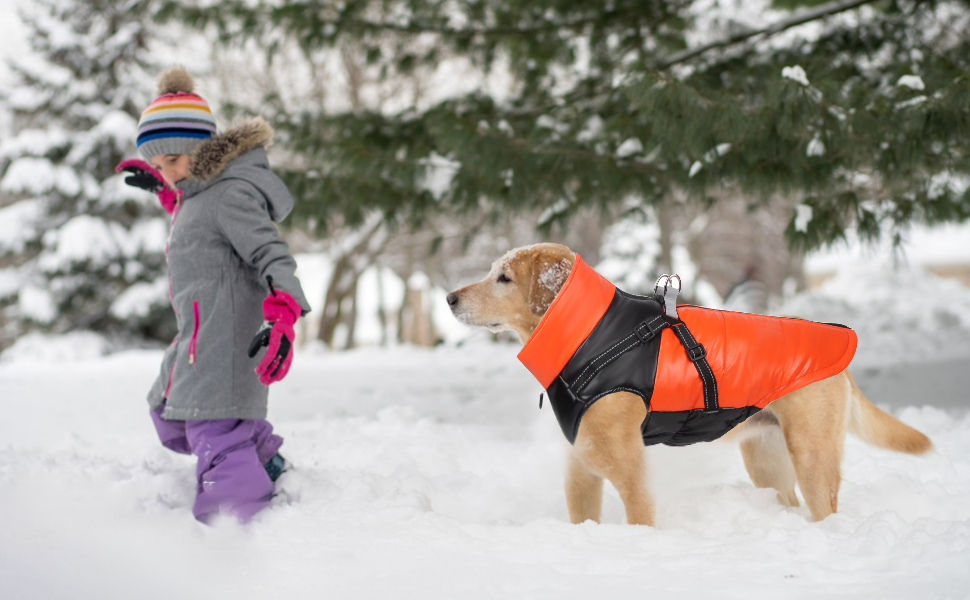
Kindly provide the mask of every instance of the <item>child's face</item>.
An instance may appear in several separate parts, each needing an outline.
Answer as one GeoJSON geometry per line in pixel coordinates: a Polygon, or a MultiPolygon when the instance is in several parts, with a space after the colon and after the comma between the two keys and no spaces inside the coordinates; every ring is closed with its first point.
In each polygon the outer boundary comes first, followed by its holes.
{"type": "Polygon", "coordinates": [[[157,169],[163,176],[168,184],[174,188],[177,183],[187,177],[189,172],[190,154],[169,154],[167,155],[156,155],[150,161],[153,167],[157,169]]]}

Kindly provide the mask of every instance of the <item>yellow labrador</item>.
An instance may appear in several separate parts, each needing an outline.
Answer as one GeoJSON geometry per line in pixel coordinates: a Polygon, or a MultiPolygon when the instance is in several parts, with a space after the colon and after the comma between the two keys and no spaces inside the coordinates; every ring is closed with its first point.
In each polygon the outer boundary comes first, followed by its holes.
{"type": "MultiPolygon", "coordinates": [[[[814,520],[822,519],[836,511],[845,434],[849,431],[871,445],[911,454],[923,454],[933,447],[928,437],[883,412],[865,398],[847,370],[780,397],[729,434],[739,442],[744,463],[755,487],[774,488],[782,505],[799,506],[794,487],[798,485],[814,520]]],[[[641,427],[648,413],[642,398],[630,392],[615,392],[596,401],[583,416],[570,457],[565,483],[566,499],[571,522],[600,519],[603,479],[609,480],[619,492],[630,524],[654,525],[655,506],[645,480],[645,457],[641,427]]],[[[486,278],[452,292],[447,299],[453,313],[463,323],[495,331],[512,330],[526,343],[566,280],[576,257],[572,251],[559,244],[539,244],[513,250],[495,262],[486,278]]]]}

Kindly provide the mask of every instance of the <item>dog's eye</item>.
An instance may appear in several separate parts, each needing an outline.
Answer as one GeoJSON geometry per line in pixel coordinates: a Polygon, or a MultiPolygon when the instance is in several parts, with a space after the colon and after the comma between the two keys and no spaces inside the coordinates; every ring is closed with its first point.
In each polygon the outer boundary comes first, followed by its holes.
{"type": "Polygon", "coordinates": [[[500,273],[497,279],[497,282],[502,283],[511,283],[512,281],[508,276],[503,273],[500,273]]]}

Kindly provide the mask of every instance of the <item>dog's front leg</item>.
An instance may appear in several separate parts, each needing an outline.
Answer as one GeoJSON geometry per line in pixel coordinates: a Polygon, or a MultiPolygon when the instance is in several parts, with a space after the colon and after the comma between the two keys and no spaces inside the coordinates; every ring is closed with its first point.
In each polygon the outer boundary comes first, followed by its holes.
{"type": "Polygon", "coordinates": [[[653,525],[655,513],[654,502],[647,488],[645,457],[640,427],[646,416],[646,408],[640,396],[626,392],[618,392],[604,397],[593,404],[582,418],[573,451],[576,460],[592,474],[609,480],[617,490],[626,509],[627,523],[632,524],[653,525]]]}
{"type": "Polygon", "coordinates": [[[566,500],[571,523],[577,524],[589,520],[599,523],[601,514],[603,487],[603,478],[589,470],[575,454],[574,452],[570,452],[569,461],[565,484],[566,500]]]}

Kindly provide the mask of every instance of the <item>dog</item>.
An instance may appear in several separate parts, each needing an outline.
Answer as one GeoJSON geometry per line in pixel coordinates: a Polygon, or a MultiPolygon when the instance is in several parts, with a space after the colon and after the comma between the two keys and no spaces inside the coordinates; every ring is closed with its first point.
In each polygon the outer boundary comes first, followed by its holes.
{"type": "MultiPolygon", "coordinates": [[[[798,485],[814,522],[836,513],[844,442],[848,432],[877,447],[915,455],[927,453],[933,446],[928,437],[877,408],[860,391],[847,369],[835,375],[790,392],[777,399],[725,436],[739,442],[744,465],[755,487],[775,489],[780,503],[791,508],[800,505],[794,489],[798,485]]],[[[570,520],[574,523],[600,520],[604,479],[609,480],[621,496],[628,524],[655,525],[655,505],[647,485],[644,445],[641,429],[649,410],[640,395],[620,390],[596,400],[583,415],[570,454],[565,481],[565,494],[570,520]]],[[[493,332],[513,331],[525,345],[566,282],[576,261],[576,255],[564,245],[543,243],[512,250],[494,262],[486,278],[449,293],[446,299],[455,317],[466,325],[485,328],[493,332]]]]}

